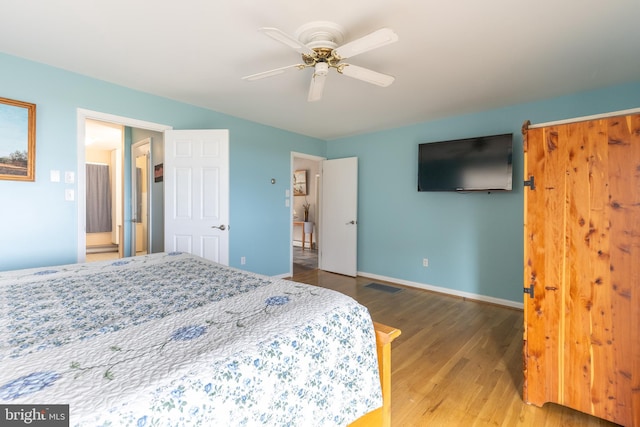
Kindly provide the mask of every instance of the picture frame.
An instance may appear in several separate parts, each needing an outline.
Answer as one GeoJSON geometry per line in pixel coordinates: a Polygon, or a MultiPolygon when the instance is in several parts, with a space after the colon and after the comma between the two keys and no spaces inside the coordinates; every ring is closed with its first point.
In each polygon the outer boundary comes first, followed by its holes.
{"type": "Polygon", "coordinates": [[[35,181],[35,147],[36,125],[36,104],[0,97],[0,180],[35,181]]]}
{"type": "Polygon", "coordinates": [[[306,170],[295,170],[293,177],[293,190],[294,196],[303,196],[307,195],[306,170]]]}
{"type": "Polygon", "coordinates": [[[163,163],[161,163],[154,166],[154,182],[158,183],[163,181],[163,163]]]}

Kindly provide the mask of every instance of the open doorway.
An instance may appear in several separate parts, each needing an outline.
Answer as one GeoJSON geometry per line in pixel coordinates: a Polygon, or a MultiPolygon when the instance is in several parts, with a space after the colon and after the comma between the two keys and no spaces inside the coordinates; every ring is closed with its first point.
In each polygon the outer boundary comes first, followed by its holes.
{"type": "Polygon", "coordinates": [[[123,257],[122,232],[123,221],[122,198],[122,173],[124,137],[124,129],[122,125],[89,119],[85,123],[85,154],[86,158],[85,171],[86,193],[86,261],[99,261],[123,257]]]}
{"type": "MultiPolygon", "coordinates": [[[[142,241],[147,241],[143,252],[152,253],[164,251],[164,236],[163,187],[162,174],[158,175],[156,171],[161,171],[164,157],[164,147],[163,132],[172,127],[164,125],[82,109],[78,109],[77,172],[78,198],[78,239],[77,254],[78,262],[86,262],[88,258],[105,257],[119,258],[134,255],[138,250],[131,238],[136,228],[132,206],[137,203],[132,190],[132,168],[126,165],[131,165],[131,150],[132,141],[140,141],[149,137],[151,154],[149,159],[145,181],[149,183],[147,190],[148,196],[144,214],[149,216],[148,226],[144,229],[146,236],[141,236],[142,241]],[[112,230],[110,236],[105,236],[109,241],[98,243],[89,234],[87,228],[87,163],[91,162],[86,145],[90,136],[89,125],[93,122],[115,129],[121,129],[124,135],[120,138],[119,151],[110,154],[115,158],[113,162],[107,160],[103,157],[93,163],[108,163],[111,167],[110,175],[112,182],[111,212],[112,230]],[[97,251],[100,255],[88,255],[87,246],[107,245],[97,251]]],[[[111,151],[119,149],[110,148],[111,151]]]]}
{"type": "Polygon", "coordinates": [[[294,274],[318,268],[318,258],[320,243],[319,239],[320,221],[319,215],[320,209],[321,162],[324,158],[298,153],[293,153],[292,158],[292,240],[291,244],[292,250],[292,273],[294,274]]]}

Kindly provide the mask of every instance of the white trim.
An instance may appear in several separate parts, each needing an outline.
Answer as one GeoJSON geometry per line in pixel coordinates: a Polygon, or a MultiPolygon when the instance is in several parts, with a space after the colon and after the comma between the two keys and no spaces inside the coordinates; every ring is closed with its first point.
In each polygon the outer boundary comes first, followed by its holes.
{"type": "Polygon", "coordinates": [[[118,124],[129,127],[150,130],[158,132],[162,132],[173,129],[171,126],[105,113],[79,108],[77,110],[77,170],[76,174],[77,194],[77,263],[85,262],[86,258],[86,179],[85,160],[86,156],[85,137],[85,120],[92,119],[118,124]]]}
{"type": "Polygon", "coordinates": [[[82,116],[85,119],[93,119],[118,124],[125,126],[162,132],[165,130],[170,130],[174,128],[172,126],[155,123],[132,118],[105,113],[79,108],[77,108],[78,117],[82,116]]]}
{"type": "Polygon", "coordinates": [[[426,290],[443,294],[451,295],[477,301],[489,303],[523,310],[525,304],[504,299],[492,297],[444,288],[431,285],[378,275],[364,272],[358,271],[358,276],[366,277],[370,278],[399,284],[407,286],[426,290]]]}
{"type": "MultiPolygon", "coordinates": [[[[148,151],[146,152],[147,182],[146,184],[148,189],[147,194],[147,216],[146,221],[147,233],[147,242],[146,240],[147,253],[152,253],[152,247],[151,241],[152,233],[152,215],[149,213],[153,205],[153,178],[152,151],[152,137],[147,137],[136,142],[132,142],[130,150],[131,164],[131,184],[133,184],[133,178],[136,173],[136,162],[134,162],[134,151],[143,145],[148,145],[148,151]]],[[[131,245],[132,249],[132,255],[137,255],[137,224],[132,221],[131,245]]],[[[131,204],[131,216],[133,220],[134,214],[137,219],[138,213],[135,209],[134,205],[135,193],[137,189],[131,185],[130,193],[132,197],[131,204]]]]}
{"type": "Polygon", "coordinates": [[[314,155],[307,154],[298,152],[293,152],[292,150],[291,154],[292,158],[299,158],[317,161],[326,160],[326,157],[325,157],[314,155]]]}
{"type": "Polygon", "coordinates": [[[549,122],[529,125],[528,129],[532,129],[550,126],[560,125],[565,124],[577,122],[593,120],[612,117],[621,116],[640,113],[640,107],[636,108],[612,112],[580,117],[549,122]]]}

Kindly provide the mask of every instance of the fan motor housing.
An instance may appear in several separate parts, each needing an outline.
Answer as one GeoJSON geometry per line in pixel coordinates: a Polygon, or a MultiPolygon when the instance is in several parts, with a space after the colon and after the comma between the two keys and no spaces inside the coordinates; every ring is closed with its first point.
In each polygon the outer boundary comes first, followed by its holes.
{"type": "Polygon", "coordinates": [[[298,28],[295,34],[297,39],[302,43],[312,49],[323,48],[333,50],[343,42],[345,32],[342,27],[335,23],[327,21],[315,21],[305,24],[298,28]]]}

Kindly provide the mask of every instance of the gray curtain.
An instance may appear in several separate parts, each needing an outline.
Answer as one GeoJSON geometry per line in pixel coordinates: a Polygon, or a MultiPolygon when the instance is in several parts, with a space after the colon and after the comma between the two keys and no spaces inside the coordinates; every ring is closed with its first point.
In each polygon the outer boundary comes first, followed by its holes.
{"type": "Polygon", "coordinates": [[[107,232],[112,231],[111,200],[111,192],[109,174],[109,166],[97,164],[86,164],[86,233],[107,232]]]}

